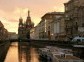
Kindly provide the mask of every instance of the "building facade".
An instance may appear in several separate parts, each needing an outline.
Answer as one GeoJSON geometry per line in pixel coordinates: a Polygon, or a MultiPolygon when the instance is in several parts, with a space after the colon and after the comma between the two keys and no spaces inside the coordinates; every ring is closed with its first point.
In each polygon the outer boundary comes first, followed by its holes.
{"type": "Polygon", "coordinates": [[[8,35],[8,39],[18,39],[18,34],[15,33],[17,32],[9,32],[8,35]]]}
{"type": "Polygon", "coordinates": [[[31,20],[30,13],[30,11],[28,11],[28,15],[26,20],[23,24],[23,21],[22,16],[19,20],[19,22],[18,33],[20,40],[21,38],[26,39],[26,38],[30,39],[30,32],[31,28],[35,27],[34,26],[34,24],[31,20]]]}
{"type": "Polygon", "coordinates": [[[74,37],[77,36],[84,36],[84,0],[70,0],[66,3],[64,3],[65,7],[65,13],[61,12],[55,12],[47,13],[41,17],[41,21],[40,22],[35,28],[35,30],[36,38],[40,39],[44,39],[59,40],[57,39],[63,40],[67,40],[65,41],[70,40],[74,37]]]}
{"type": "Polygon", "coordinates": [[[60,25],[58,24],[60,23],[56,24],[58,25],[60,26],[57,26],[56,26],[55,22],[57,21],[55,20],[61,17],[65,15],[64,14],[63,12],[49,12],[51,13],[47,13],[41,17],[41,20],[39,24],[35,27],[35,32],[36,30],[35,34],[36,32],[38,36],[36,36],[40,39],[46,39],[55,40],[55,36],[58,34],[54,33],[57,29],[58,31],[61,24],[60,25]],[[56,29],[56,27],[57,27],[57,28],[56,29]]]}
{"type": "Polygon", "coordinates": [[[35,39],[35,35],[36,37],[35,32],[35,27],[33,27],[30,31],[30,37],[31,39],[35,39]]]}
{"type": "MultiPolygon", "coordinates": [[[[72,38],[76,36],[80,36],[81,34],[80,35],[81,31],[84,31],[83,29],[84,19],[84,3],[83,5],[84,1],[84,0],[71,0],[66,3],[64,3],[65,7],[65,20],[66,28],[66,32],[67,38],[72,38]]],[[[82,34],[84,34],[83,32],[82,34]]]]}
{"type": "Polygon", "coordinates": [[[36,27],[35,25],[35,32],[34,30],[35,34],[35,39],[40,39],[40,34],[38,33],[40,33],[39,29],[40,31],[40,27],[39,23],[36,27]]]}
{"type": "Polygon", "coordinates": [[[65,27],[65,23],[64,16],[62,16],[58,18],[54,18],[54,19],[51,24],[52,26],[51,25],[52,28],[52,32],[51,30],[52,35],[52,39],[55,40],[59,40],[64,41],[66,38],[65,27]]]}
{"type": "Polygon", "coordinates": [[[8,37],[8,33],[7,29],[4,28],[4,26],[0,20],[0,40],[6,40],[8,37]]]}
{"type": "Polygon", "coordinates": [[[57,26],[54,26],[56,25],[56,24],[53,22],[57,20],[54,19],[57,19],[65,15],[64,14],[63,12],[50,12],[52,13],[47,13],[42,17],[42,21],[43,19],[45,23],[44,25],[45,27],[45,31],[46,35],[45,35],[47,39],[55,40],[53,39],[55,39],[55,35],[54,37],[55,33],[53,33],[57,30],[60,30],[59,29],[59,25],[58,27],[59,23],[57,23],[57,26]],[[56,30],[56,27],[58,28],[56,30]]]}

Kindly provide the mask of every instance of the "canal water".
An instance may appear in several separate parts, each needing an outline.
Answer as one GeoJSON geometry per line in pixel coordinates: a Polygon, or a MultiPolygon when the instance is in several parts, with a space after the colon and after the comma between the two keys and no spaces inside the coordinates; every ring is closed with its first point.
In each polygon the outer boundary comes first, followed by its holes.
{"type": "Polygon", "coordinates": [[[37,49],[33,47],[28,43],[23,42],[25,43],[21,42],[23,43],[21,43],[15,42],[11,44],[8,51],[4,62],[42,62],[40,61],[39,60],[39,54],[37,53],[37,49]]]}
{"type": "Polygon", "coordinates": [[[4,62],[19,62],[18,59],[18,43],[12,43],[10,46],[6,56],[6,58],[4,62]]]}

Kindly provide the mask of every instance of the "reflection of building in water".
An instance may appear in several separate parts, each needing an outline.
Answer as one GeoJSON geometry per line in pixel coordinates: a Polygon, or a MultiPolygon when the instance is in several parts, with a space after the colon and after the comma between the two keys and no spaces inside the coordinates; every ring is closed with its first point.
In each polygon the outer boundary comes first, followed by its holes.
{"type": "Polygon", "coordinates": [[[30,53],[31,57],[31,61],[29,62],[40,62],[39,59],[39,55],[37,51],[36,50],[38,49],[34,48],[31,48],[30,52],[32,53],[30,53]]]}
{"type": "Polygon", "coordinates": [[[31,21],[30,12],[31,11],[28,11],[28,15],[26,20],[23,24],[23,21],[22,16],[19,20],[19,25],[18,30],[19,38],[30,38],[30,29],[34,27],[34,23],[31,21]]]}
{"type": "Polygon", "coordinates": [[[29,43],[23,42],[19,42],[18,44],[18,48],[19,58],[19,62],[39,62],[39,55],[36,49],[37,48],[32,47],[29,43]]]}
{"type": "Polygon", "coordinates": [[[24,42],[19,42],[18,44],[18,48],[19,58],[19,62],[30,62],[31,57],[30,54],[30,48],[31,48],[28,43],[24,42]]]}

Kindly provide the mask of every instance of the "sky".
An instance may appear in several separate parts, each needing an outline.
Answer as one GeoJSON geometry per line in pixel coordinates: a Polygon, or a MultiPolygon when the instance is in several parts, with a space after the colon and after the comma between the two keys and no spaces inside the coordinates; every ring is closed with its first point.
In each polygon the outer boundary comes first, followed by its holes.
{"type": "Polygon", "coordinates": [[[35,26],[40,22],[41,18],[45,13],[50,12],[54,12],[52,11],[60,12],[58,11],[64,12],[64,4],[62,3],[65,3],[69,1],[70,0],[0,0],[0,20],[4,25],[5,28],[10,32],[16,32],[17,34],[18,30],[18,26],[19,18],[22,17],[25,22],[26,19],[28,10],[30,10],[30,15],[32,20],[35,24],[35,26]]]}

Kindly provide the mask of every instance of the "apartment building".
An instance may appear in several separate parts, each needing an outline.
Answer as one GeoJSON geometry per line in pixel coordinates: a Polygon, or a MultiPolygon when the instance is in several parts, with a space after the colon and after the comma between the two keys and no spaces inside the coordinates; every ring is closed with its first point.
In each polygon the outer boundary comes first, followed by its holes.
{"type": "Polygon", "coordinates": [[[0,20],[0,40],[4,40],[7,39],[8,35],[8,33],[7,29],[4,28],[4,26],[0,20]]]}
{"type": "MultiPolygon", "coordinates": [[[[35,39],[39,39],[39,26],[35,26],[35,39]]],[[[30,35],[31,35],[31,34],[30,33],[30,35]]]]}
{"type": "Polygon", "coordinates": [[[84,3],[83,5],[84,1],[84,0],[70,0],[66,3],[64,3],[65,7],[65,18],[66,30],[66,34],[68,38],[72,38],[76,36],[80,36],[82,31],[82,37],[84,35],[83,31],[84,33],[84,28],[83,30],[84,26],[83,27],[84,23],[84,3]]]}
{"type": "Polygon", "coordinates": [[[52,39],[57,40],[61,40],[61,41],[65,40],[66,36],[65,29],[65,23],[64,16],[60,17],[57,18],[55,17],[52,22],[51,25],[52,29],[51,30],[52,35],[52,39]]]}
{"type": "Polygon", "coordinates": [[[30,39],[35,39],[35,27],[31,29],[30,32],[30,39]]]}
{"type": "MultiPolygon", "coordinates": [[[[55,19],[59,18],[65,15],[64,14],[63,12],[49,12],[51,13],[46,13],[43,17],[42,15],[42,20],[43,20],[45,24],[44,23],[45,29],[46,38],[53,40],[54,40],[54,31],[55,31],[57,26],[54,26],[53,20],[54,22],[55,20],[55,19]]],[[[59,30],[59,29],[60,28],[56,29],[59,30]]]]}

